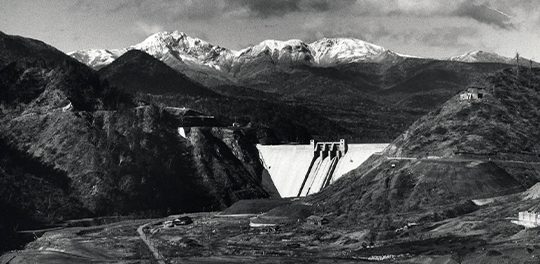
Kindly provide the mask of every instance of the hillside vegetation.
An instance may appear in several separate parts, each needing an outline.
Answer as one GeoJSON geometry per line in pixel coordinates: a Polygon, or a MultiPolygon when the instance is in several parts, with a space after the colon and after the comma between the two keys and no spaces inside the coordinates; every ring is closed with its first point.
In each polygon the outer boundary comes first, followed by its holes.
{"type": "Polygon", "coordinates": [[[207,133],[195,133],[193,139],[182,138],[178,133],[178,118],[156,105],[135,107],[132,96],[104,81],[92,70],[42,42],[1,34],[0,39],[0,163],[0,203],[3,212],[10,211],[14,213],[0,215],[0,240],[6,242],[16,228],[34,228],[76,217],[125,214],[149,216],[171,213],[201,211],[205,208],[223,209],[240,199],[269,197],[261,185],[258,165],[249,144],[237,142],[256,142],[255,133],[238,133],[220,137],[207,133]]]}
{"type": "Polygon", "coordinates": [[[462,100],[458,93],[443,105],[417,121],[388,147],[382,155],[372,157],[363,164],[320,193],[306,199],[311,202],[319,204],[325,211],[340,215],[343,221],[359,220],[368,226],[381,230],[398,226],[407,221],[436,221],[475,210],[475,206],[468,201],[472,199],[495,197],[522,191],[540,180],[539,147],[537,124],[540,120],[539,69],[509,68],[490,75],[468,87],[482,88],[483,98],[462,100]],[[374,222],[366,221],[370,219],[380,219],[374,222]]]}
{"type": "Polygon", "coordinates": [[[298,142],[307,143],[313,138],[320,140],[331,138],[338,138],[353,133],[334,122],[330,121],[325,116],[305,107],[305,103],[295,99],[291,100],[280,98],[281,95],[238,86],[221,86],[213,88],[214,92],[187,78],[153,57],[141,51],[132,50],[126,53],[104,68],[100,69],[99,74],[110,83],[130,93],[137,100],[158,105],[192,108],[213,115],[224,124],[229,124],[237,123],[243,126],[249,126],[258,130],[259,143],[270,144],[275,144],[283,142],[298,142]]]}
{"type": "Polygon", "coordinates": [[[540,70],[522,68],[519,73],[513,67],[489,76],[471,85],[471,87],[485,88],[485,96],[480,100],[460,100],[459,96],[455,96],[438,109],[421,118],[412,125],[409,130],[397,139],[390,154],[397,154],[407,156],[435,155],[448,157],[457,156],[477,155],[496,156],[505,153],[519,155],[537,156],[540,152],[540,139],[537,125],[540,120],[540,70]]]}
{"type": "Polygon", "coordinates": [[[279,59],[267,52],[254,57],[236,62],[231,70],[223,65],[222,71],[199,64],[181,60],[174,53],[155,54],[163,63],[140,51],[131,50],[98,72],[101,76],[108,79],[110,83],[136,94],[164,94],[147,100],[168,105],[182,106],[185,102],[182,96],[174,95],[175,90],[180,94],[197,97],[191,107],[223,119],[225,123],[236,122],[274,129],[279,142],[305,142],[311,138],[323,141],[330,141],[343,138],[351,142],[389,142],[398,136],[417,119],[441,105],[473,80],[509,66],[501,63],[468,63],[427,59],[398,57],[394,59],[372,62],[332,64],[317,66],[301,61],[294,63],[286,56],[279,59]],[[192,90],[194,82],[208,84],[210,89],[223,96],[211,98],[207,96],[199,97],[196,92],[206,91],[202,87],[192,90]],[[184,75],[189,76],[195,82],[185,80],[184,75]],[[174,70],[181,73],[176,77],[174,70]]]}
{"type": "MultiPolygon", "coordinates": [[[[342,127],[346,131],[339,131],[340,128],[335,126],[325,127],[320,126],[310,127],[313,135],[320,135],[319,140],[335,140],[342,137],[352,142],[390,142],[402,133],[417,119],[438,107],[474,80],[501,69],[508,67],[508,65],[495,63],[468,63],[411,58],[404,58],[399,60],[380,63],[356,63],[344,64],[331,67],[293,66],[281,66],[245,68],[246,74],[237,73],[235,76],[243,87],[249,88],[273,94],[278,101],[300,105],[306,108],[320,119],[326,119],[342,127]]],[[[298,119],[310,119],[299,114],[298,119]]]]}

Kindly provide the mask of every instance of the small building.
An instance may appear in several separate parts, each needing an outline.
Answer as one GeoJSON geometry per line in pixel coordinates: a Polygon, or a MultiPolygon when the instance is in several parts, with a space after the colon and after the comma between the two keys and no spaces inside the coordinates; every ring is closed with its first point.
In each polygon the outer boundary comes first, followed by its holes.
{"type": "Polygon", "coordinates": [[[511,221],[512,223],[524,226],[527,228],[532,228],[539,227],[540,225],[540,213],[528,211],[523,211],[525,212],[519,212],[518,215],[518,220],[513,220],[511,221]]]}
{"type": "Polygon", "coordinates": [[[329,220],[325,218],[320,216],[312,215],[307,218],[307,223],[309,223],[313,225],[319,225],[319,226],[328,224],[329,222],[329,220]]]}
{"type": "Polygon", "coordinates": [[[193,223],[193,221],[190,217],[186,216],[184,216],[173,220],[172,223],[175,225],[188,225],[192,223],[193,223]]]}
{"type": "Polygon", "coordinates": [[[467,90],[460,93],[460,100],[476,100],[483,99],[486,93],[486,89],[482,88],[471,87],[467,89],[467,90]]]}
{"type": "Polygon", "coordinates": [[[527,223],[531,224],[530,225],[535,227],[540,226],[540,213],[534,212],[524,211],[526,212],[519,212],[518,215],[518,220],[527,223]]]}

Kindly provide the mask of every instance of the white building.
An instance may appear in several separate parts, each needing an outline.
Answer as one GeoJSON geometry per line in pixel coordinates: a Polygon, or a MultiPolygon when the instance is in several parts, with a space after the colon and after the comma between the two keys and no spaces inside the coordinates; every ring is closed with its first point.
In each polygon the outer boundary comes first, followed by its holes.
{"type": "Polygon", "coordinates": [[[518,215],[518,220],[516,221],[512,221],[513,223],[524,226],[528,228],[540,227],[540,213],[534,212],[524,211],[526,212],[519,212],[518,215]]]}

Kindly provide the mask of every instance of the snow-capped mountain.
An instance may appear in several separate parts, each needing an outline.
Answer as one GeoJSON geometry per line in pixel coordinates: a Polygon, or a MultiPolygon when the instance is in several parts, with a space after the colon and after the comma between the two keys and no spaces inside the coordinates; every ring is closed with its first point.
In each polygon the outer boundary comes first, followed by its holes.
{"type": "Polygon", "coordinates": [[[241,50],[234,59],[234,64],[243,63],[258,58],[265,57],[275,63],[286,65],[294,65],[299,63],[302,64],[308,62],[312,59],[309,46],[300,40],[295,39],[293,40],[284,41],[274,40],[266,40],[254,46],[241,50]]]}
{"type": "MultiPolygon", "coordinates": [[[[337,65],[362,62],[394,64],[401,60],[415,56],[402,55],[373,44],[353,38],[324,38],[309,44],[297,39],[284,41],[274,40],[265,40],[258,44],[239,51],[230,50],[187,35],[178,31],[172,32],[160,32],[150,36],[141,43],[126,48],[110,50],[99,50],[95,49],[71,52],[69,55],[93,68],[98,69],[110,63],[129,50],[142,50],[162,61],[172,68],[185,74],[189,77],[200,81],[207,85],[236,84],[238,80],[252,77],[256,79],[259,73],[273,71],[288,71],[297,66],[306,65],[316,67],[332,67],[337,65]]],[[[476,51],[443,60],[470,62],[493,62],[510,64],[514,63],[512,58],[503,57],[494,53],[480,51],[476,51]]]]}
{"type": "Polygon", "coordinates": [[[67,54],[95,69],[98,69],[109,64],[124,53],[130,50],[141,50],[161,60],[164,60],[170,57],[174,57],[179,60],[189,64],[205,65],[209,67],[219,69],[220,60],[226,60],[234,55],[234,52],[218,46],[214,46],[198,38],[192,38],[181,32],[175,31],[171,33],[165,32],[160,32],[152,35],[140,43],[127,48],[106,50],[102,49],[91,49],[71,52],[67,54]]]}
{"type": "Polygon", "coordinates": [[[447,60],[453,61],[470,62],[468,63],[479,62],[501,63],[510,64],[514,64],[515,62],[515,58],[511,58],[502,56],[495,53],[482,51],[473,51],[462,55],[451,57],[447,60]]]}
{"type": "Polygon", "coordinates": [[[301,64],[306,64],[314,66],[325,67],[354,62],[380,62],[387,59],[394,59],[401,56],[379,46],[356,39],[348,38],[325,38],[308,44],[300,40],[281,41],[277,40],[266,40],[254,46],[238,51],[231,50],[210,44],[200,39],[189,37],[184,33],[176,31],[170,33],[161,31],[149,37],[142,42],[127,48],[110,50],[87,50],[71,52],[69,55],[94,68],[100,68],[108,64],[127,51],[134,49],[141,50],[171,65],[176,65],[178,70],[178,63],[184,66],[209,68],[226,73],[231,73],[232,69],[241,67],[246,63],[255,63],[261,60],[266,60],[280,66],[291,66],[301,64]]]}
{"type": "Polygon", "coordinates": [[[310,44],[309,46],[313,57],[313,61],[316,65],[325,67],[332,66],[339,64],[358,62],[381,62],[387,60],[393,60],[400,56],[399,55],[382,47],[356,39],[348,38],[324,38],[310,44]]]}
{"type": "Polygon", "coordinates": [[[173,56],[184,62],[201,65],[205,65],[212,68],[220,70],[222,65],[227,64],[236,54],[236,52],[217,46],[212,45],[200,39],[187,36],[186,33],[175,31],[171,33],[163,32],[157,33],[149,37],[142,42],[127,49],[135,49],[144,51],[160,60],[167,56],[173,56]]]}
{"type": "Polygon", "coordinates": [[[97,70],[113,62],[117,58],[127,51],[126,49],[102,50],[104,49],[89,49],[85,50],[77,51],[68,53],[68,55],[89,66],[97,70]]]}

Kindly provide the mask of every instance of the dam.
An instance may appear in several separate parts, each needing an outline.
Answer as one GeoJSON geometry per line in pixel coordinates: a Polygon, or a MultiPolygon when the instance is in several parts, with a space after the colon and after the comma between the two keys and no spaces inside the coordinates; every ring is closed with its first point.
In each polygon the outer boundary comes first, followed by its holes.
{"type": "Polygon", "coordinates": [[[257,145],[261,162],[264,166],[281,197],[301,197],[318,192],[335,181],[348,172],[356,168],[360,165],[372,155],[382,152],[389,144],[388,143],[372,144],[349,144],[343,139],[338,142],[317,142],[312,139],[309,145],[257,145]]]}

